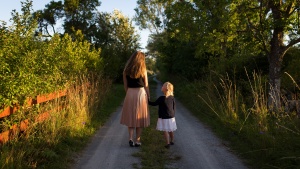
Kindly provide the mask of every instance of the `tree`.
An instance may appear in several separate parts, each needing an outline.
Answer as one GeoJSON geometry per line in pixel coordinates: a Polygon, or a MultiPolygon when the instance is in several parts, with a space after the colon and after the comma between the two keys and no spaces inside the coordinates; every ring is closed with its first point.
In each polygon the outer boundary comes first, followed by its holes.
{"type": "Polygon", "coordinates": [[[102,48],[102,55],[104,59],[105,65],[105,71],[108,75],[114,79],[121,80],[122,76],[123,69],[127,60],[131,55],[135,51],[140,48],[140,42],[139,44],[140,37],[137,33],[132,23],[132,20],[125,16],[118,10],[114,10],[111,14],[105,13],[99,13],[98,23],[100,27],[99,30],[106,33],[104,34],[100,32],[95,36],[98,37],[95,42],[97,44],[102,48]],[[105,40],[100,37],[105,37],[105,40]]]}
{"type": "Polygon", "coordinates": [[[93,35],[96,30],[96,25],[95,21],[97,17],[97,7],[102,4],[97,0],[68,0],[60,1],[62,0],[56,2],[53,0],[45,6],[45,9],[35,12],[35,15],[39,17],[39,33],[41,33],[47,37],[51,37],[55,32],[56,34],[55,27],[59,20],[63,20],[62,25],[64,29],[64,33],[68,33],[69,35],[74,36],[78,30],[81,30],[84,36],[89,42],[93,42],[93,35]],[[50,26],[52,29],[50,32],[48,29],[50,26]]]}
{"type": "MultiPolygon", "coordinates": [[[[27,97],[35,97],[40,94],[52,92],[57,90],[64,89],[69,85],[73,84],[75,79],[81,75],[85,75],[89,72],[98,73],[102,73],[103,69],[102,62],[102,58],[99,57],[101,51],[93,49],[90,43],[82,39],[73,39],[68,35],[61,36],[57,34],[45,41],[39,36],[35,36],[35,32],[38,24],[37,19],[32,14],[32,1],[26,0],[25,2],[21,2],[22,6],[21,10],[21,14],[14,10],[12,13],[12,25],[8,27],[4,25],[0,25],[0,77],[1,81],[0,86],[0,105],[6,105],[19,104],[21,107],[27,97]]],[[[80,31],[77,32],[77,37],[80,37],[80,31]]]]}
{"type": "Polygon", "coordinates": [[[263,51],[264,50],[268,57],[269,65],[269,94],[268,105],[271,110],[278,110],[281,106],[280,96],[281,80],[281,74],[282,62],[286,52],[294,45],[300,42],[299,16],[300,4],[300,0],[261,0],[253,1],[248,0],[246,1],[236,1],[237,7],[237,11],[239,11],[240,18],[239,19],[246,24],[246,29],[252,33],[248,35],[255,37],[254,38],[260,45],[263,51]]]}
{"type": "Polygon", "coordinates": [[[95,29],[95,18],[97,18],[97,7],[101,5],[101,3],[97,0],[64,0],[65,19],[63,24],[64,30],[65,28],[65,33],[71,34],[71,35],[78,30],[81,30],[85,37],[85,38],[91,42],[93,41],[91,31],[92,33],[95,29]]]}
{"type": "Polygon", "coordinates": [[[148,46],[148,50],[153,53],[159,52],[160,55],[165,62],[166,70],[170,73],[176,73],[190,79],[202,77],[206,72],[204,68],[208,66],[208,55],[215,57],[219,57],[219,60],[229,55],[226,49],[234,47],[232,42],[235,37],[231,33],[235,24],[229,23],[230,17],[228,11],[224,10],[228,2],[226,1],[196,1],[192,2],[186,1],[173,1],[167,0],[161,1],[148,1],[142,0],[139,5],[136,18],[144,28],[144,23],[157,23],[157,18],[160,18],[159,23],[164,23],[158,27],[164,30],[154,34],[148,46]],[[155,13],[156,6],[161,6],[163,13],[161,16],[156,18],[152,17],[155,13]]]}
{"type": "MultiPolygon", "coordinates": [[[[286,52],[293,46],[300,42],[299,26],[300,0],[233,0],[229,1],[225,0],[216,1],[214,0],[200,1],[184,0],[186,1],[168,0],[153,1],[141,0],[137,12],[137,18],[142,27],[145,27],[146,23],[155,23],[156,18],[152,17],[155,13],[155,5],[161,5],[163,13],[162,16],[165,27],[163,31],[168,38],[177,38],[178,49],[182,49],[182,45],[187,45],[181,42],[189,42],[189,44],[197,44],[197,48],[194,54],[192,49],[186,54],[184,59],[194,59],[188,56],[192,54],[200,59],[209,56],[210,63],[215,62],[218,67],[222,66],[226,66],[224,61],[236,57],[243,51],[247,52],[243,55],[257,56],[263,54],[267,56],[269,63],[268,67],[269,69],[269,100],[268,105],[271,110],[279,109],[281,106],[280,100],[281,72],[282,61],[286,52]]],[[[177,55],[169,55],[165,53],[164,56],[173,57],[177,55]]],[[[170,43],[166,46],[174,45],[170,43]]],[[[172,48],[174,52],[177,49],[172,48]]]]}
{"type": "Polygon", "coordinates": [[[34,14],[35,15],[39,18],[38,19],[39,28],[37,33],[41,33],[44,37],[52,37],[52,35],[56,33],[56,31],[55,27],[58,21],[58,20],[63,18],[65,14],[64,11],[62,1],[54,2],[56,1],[51,1],[50,3],[45,6],[45,9],[36,11],[34,14]],[[52,29],[50,30],[49,31],[49,26],[52,29]]]}
{"type": "Polygon", "coordinates": [[[36,15],[39,16],[39,33],[45,33],[45,36],[51,36],[48,30],[49,27],[54,28],[60,19],[62,21],[62,25],[64,29],[64,34],[69,34],[74,40],[77,39],[76,32],[79,30],[83,33],[84,39],[89,41],[97,49],[101,49],[101,57],[104,58],[105,68],[105,74],[114,79],[118,79],[122,74],[123,65],[131,54],[136,50],[140,48],[140,44],[139,42],[140,38],[132,24],[132,20],[125,16],[120,12],[116,10],[112,13],[100,12],[97,11],[97,7],[101,4],[98,0],[65,0],[63,4],[61,0],[57,2],[52,1],[47,5],[45,9],[37,12],[36,15]]]}
{"type": "Polygon", "coordinates": [[[148,29],[152,32],[159,33],[163,31],[166,25],[165,25],[167,21],[165,20],[167,19],[165,15],[164,11],[169,4],[170,6],[173,0],[137,0],[138,7],[134,9],[136,11],[135,20],[139,26],[143,29],[148,29]]]}

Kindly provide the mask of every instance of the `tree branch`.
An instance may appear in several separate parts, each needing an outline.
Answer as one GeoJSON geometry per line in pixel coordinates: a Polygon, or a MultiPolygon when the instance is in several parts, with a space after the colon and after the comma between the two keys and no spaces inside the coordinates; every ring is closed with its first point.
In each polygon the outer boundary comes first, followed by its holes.
{"type": "Polygon", "coordinates": [[[295,5],[292,1],[288,6],[285,11],[283,11],[285,18],[289,18],[298,8],[296,8],[300,6],[299,5],[298,6],[297,1],[295,5]]]}
{"type": "Polygon", "coordinates": [[[254,37],[255,36],[257,40],[261,41],[263,45],[263,50],[267,53],[269,53],[269,51],[266,44],[268,43],[264,40],[262,33],[261,35],[261,31],[252,24],[249,18],[247,18],[249,24],[250,30],[254,30],[252,32],[259,32],[256,34],[254,33],[254,37]],[[260,35],[257,35],[258,34],[260,35]]]}
{"type": "Polygon", "coordinates": [[[48,35],[48,37],[52,37],[49,32],[47,26],[48,28],[48,24],[45,24],[45,30],[48,35]]]}
{"type": "Polygon", "coordinates": [[[287,7],[285,11],[284,12],[286,17],[288,18],[293,12],[290,12],[292,9],[294,3],[290,3],[287,7]]]}
{"type": "Polygon", "coordinates": [[[296,39],[294,39],[291,41],[290,42],[286,47],[286,49],[287,49],[300,42],[300,37],[296,39]]]}

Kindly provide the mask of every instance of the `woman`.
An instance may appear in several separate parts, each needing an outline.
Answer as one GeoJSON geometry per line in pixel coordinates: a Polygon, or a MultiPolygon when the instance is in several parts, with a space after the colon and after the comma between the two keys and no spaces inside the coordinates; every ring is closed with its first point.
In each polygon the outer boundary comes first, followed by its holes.
{"type": "Polygon", "coordinates": [[[126,92],[125,100],[124,100],[121,118],[120,123],[128,127],[129,137],[129,144],[131,147],[135,146],[137,147],[141,145],[140,138],[143,128],[150,125],[150,118],[148,106],[148,102],[147,102],[150,97],[149,89],[148,84],[147,72],[145,62],[145,54],[139,51],[133,53],[129,59],[126,64],[123,72],[123,76],[124,88],[126,92]],[[134,144],[133,138],[133,134],[136,129],[136,138],[134,144]]]}

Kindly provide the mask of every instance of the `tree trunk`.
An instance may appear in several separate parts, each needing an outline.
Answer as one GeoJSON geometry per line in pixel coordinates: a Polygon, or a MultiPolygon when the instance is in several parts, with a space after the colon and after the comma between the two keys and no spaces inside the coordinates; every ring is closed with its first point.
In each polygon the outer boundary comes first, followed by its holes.
{"type": "Polygon", "coordinates": [[[269,62],[270,62],[269,67],[269,83],[268,102],[268,106],[269,110],[278,110],[281,106],[280,96],[281,78],[280,76],[281,72],[281,66],[282,60],[281,62],[279,51],[275,49],[270,51],[269,62]]]}
{"type": "Polygon", "coordinates": [[[283,42],[284,32],[283,16],[281,11],[280,10],[280,6],[282,5],[282,1],[279,2],[281,3],[276,3],[272,1],[271,0],[270,5],[273,15],[273,20],[274,26],[272,38],[270,44],[271,47],[269,55],[269,77],[268,106],[269,110],[276,111],[278,111],[281,107],[280,93],[281,83],[281,69],[283,57],[286,51],[286,47],[285,47],[283,42]]]}
{"type": "Polygon", "coordinates": [[[269,93],[268,100],[268,104],[269,110],[273,110],[278,111],[281,107],[281,94],[280,90],[281,86],[281,69],[283,57],[286,51],[286,48],[283,43],[283,39],[284,33],[283,28],[275,28],[273,34],[273,36],[271,42],[271,50],[269,56],[269,90],[268,95],[269,93]]]}

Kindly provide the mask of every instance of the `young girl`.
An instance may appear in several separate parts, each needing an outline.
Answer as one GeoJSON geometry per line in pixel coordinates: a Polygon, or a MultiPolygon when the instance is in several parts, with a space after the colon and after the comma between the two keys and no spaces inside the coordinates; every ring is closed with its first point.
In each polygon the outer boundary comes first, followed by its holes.
{"type": "Polygon", "coordinates": [[[174,143],[174,135],[173,130],[174,132],[177,128],[175,118],[175,101],[173,93],[173,85],[169,82],[165,82],[162,87],[161,90],[164,94],[164,96],[160,96],[155,102],[148,101],[149,105],[154,106],[155,106],[159,105],[158,112],[159,117],[157,123],[157,127],[156,129],[160,131],[164,131],[164,136],[166,140],[167,145],[164,147],[169,148],[171,144],[172,146],[174,143]]]}

